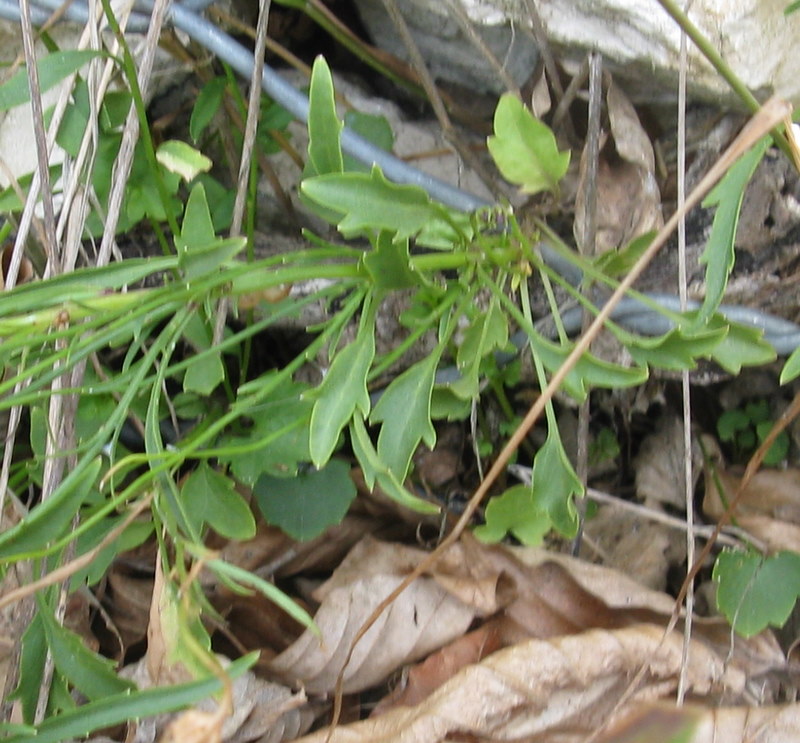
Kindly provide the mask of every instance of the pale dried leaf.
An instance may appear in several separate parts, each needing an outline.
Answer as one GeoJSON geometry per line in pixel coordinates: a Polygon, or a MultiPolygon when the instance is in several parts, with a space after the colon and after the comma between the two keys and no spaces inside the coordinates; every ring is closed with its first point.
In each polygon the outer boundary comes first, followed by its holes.
{"type": "MultiPolygon", "coordinates": [[[[549,591],[546,584],[540,588],[543,603],[555,604],[560,615],[574,622],[577,630],[598,627],[610,628],[644,620],[666,625],[674,610],[674,598],[664,593],[649,589],[618,571],[537,548],[505,548],[518,560],[533,568],[549,565],[560,568],[568,579],[557,577],[557,573],[550,568],[549,591]]],[[[722,618],[696,618],[694,622],[694,635],[697,642],[701,641],[721,657],[728,657],[731,665],[745,673],[748,678],[764,675],[776,669],[786,669],[785,657],[772,633],[765,632],[747,639],[737,637],[735,643],[731,648],[732,636],[728,623],[722,618]]],[[[765,689],[765,698],[769,698],[769,690],[765,689]]]]}
{"type": "MultiPolygon", "coordinates": [[[[678,415],[667,415],[658,420],[655,431],[644,439],[635,461],[636,496],[647,505],[667,504],[680,508],[685,508],[683,425],[678,415]]],[[[693,445],[693,463],[702,461],[699,449],[693,445]]],[[[699,467],[693,466],[695,481],[699,474],[699,467]]]]}
{"type": "MultiPolygon", "coordinates": [[[[599,253],[625,246],[641,234],[663,227],[660,192],[655,176],[655,160],[652,146],[631,103],[618,87],[612,82],[608,90],[606,101],[611,131],[616,153],[606,153],[607,145],[601,144],[602,150],[599,158],[597,176],[597,203],[602,206],[597,211],[595,251],[599,253]]],[[[586,151],[581,157],[579,181],[576,197],[573,231],[578,245],[586,245],[586,176],[587,172],[586,151]]]]}
{"type": "Polygon", "coordinates": [[[160,738],[158,743],[221,743],[222,739],[221,727],[223,719],[217,714],[213,714],[197,710],[187,710],[181,714],[169,724],[160,738]]]}
{"type": "MultiPolygon", "coordinates": [[[[492,550],[473,539],[462,539],[444,554],[440,558],[427,574],[450,593],[482,615],[494,613],[501,606],[502,598],[497,595],[500,572],[492,550]]],[[[429,554],[424,550],[393,543],[382,542],[367,536],[353,548],[328,581],[315,591],[315,599],[322,601],[328,593],[334,589],[371,575],[406,576],[429,554]]]]}
{"type": "Polygon", "coordinates": [[[655,158],[653,148],[648,136],[641,125],[639,118],[631,102],[620,88],[612,80],[608,88],[606,99],[611,130],[617,153],[626,161],[651,174],[655,173],[655,158]]]}
{"type": "Polygon", "coordinates": [[[685,557],[685,542],[673,529],[614,505],[606,504],[600,507],[594,517],[586,521],[584,529],[586,536],[599,549],[604,566],[621,571],[629,577],[654,590],[665,590],[668,570],[671,565],[680,564],[685,557]],[[632,555],[636,556],[636,560],[631,560],[632,555]]]}
{"type": "MultiPolygon", "coordinates": [[[[525,739],[537,735],[564,743],[581,741],[617,715],[626,712],[645,701],[665,697],[674,691],[680,671],[683,639],[676,633],[664,638],[662,629],[649,624],[612,631],[597,630],[547,641],[533,640],[498,651],[478,664],[466,667],[415,708],[399,707],[381,716],[334,730],[331,743],[357,743],[363,741],[431,743],[466,736],[496,739],[525,739]],[[622,709],[615,709],[632,678],[642,668],[646,670],[639,685],[622,709]]],[[[687,678],[691,694],[716,698],[739,697],[744,685],[744,675],[734,670],[699,643],[692,643],[687,670],[687,678]]],[[[321,743],[327,738],[327,729],[302,738],[302,743],[321,743]]]]}
{"type": "MultiPolygon", "coordinates": [[[[770,551],[789,550],[800,551],[800,469],[788,468],[783,470],[771,469],[761,469],[755,474],[739,496],[734,514],[736,524],[766,545],[770,551]]],[[[709,461],[704,468],[705,480],[705,496],[703,502],[703,513],[716,521],[726,512],[726,504],[730,504],[742,483],[742,475],[738,470],[725,468],[718,455],[713,463],[709,461]],[[721,495],[718,486],[722,487],[721,495]]]]}
{"type": "MultiPolygon", "coordinates": [[[[736,516],[749,513],[767,516],[800,525],[800,472],[797,468],[777,469],[765,468],[757,471],[737,500],[736,516]]],[[[742,480],[742,472],[734,469],[727,469],[721,466],[706,467],[706,494],[703,504],[703,511],[712,518],[717,519],[726,511],[716,485],[715,477],[718,477],[724,490],[725,499],[729,502],[737,491],[742,480]]]]}
{"type": "MultiPolygon", "coordinates": [[[[245,743],[256,739],[264,743],[277,743],[294,738],[308,730],[313,720],[305,706],[306,697],[303,691],[296,693],[282,685],[256,677],[253,673],[248,671],[232,681],[231,701],[232,711],[223,721],[219,732],[223,743],[245,743]]],[[[213,731],[212,719],[218,716],[217,699],[209,698],[201,702],[191,711],[162,715],[137,721],[134,738],[128,743],[152,743],[165,734],[168,727],[182,717],[186,718],[179,726],[175,741],[190,740],[187,736],[195,729],[200,736],[205,731],[210,736],[213,731]]],[[[149,673],[145,658],[137,663],[124,668],[121,675],[135,683],[139,689],[147,689],[156,685],[149,673]]],[[[230,663],[225,657],[217,656],[223,668],[230,663]]]]}
{"type": "Polygon", "coordinates": [[[712,708],[689,705],[679,708],[663,703],[657,703],[640,706],[600,738],[596,743],[650,743],[654,741],[679,740],[685,743],[786,743],[800,739],[800,705],[790,704],[781,707],[773,706],[757,708],[743,707],[712,708]],[[671,738],[688,729],[694,729],[688,736],[671,738]]]}
{"type": "MultiPolygon", "coordinates": [[[[431,578],[420,578],[400,595],[359,641],[344,676],[345,692],[359,691],[378,683],[400,666],[417,660],[462,634],[468,627],[474,616],[473,610],[449,594],[431,578]]],[[[314,620],[322,635],[322,640],[307,630],[295,643],[269,663],[270,670],[291,683],[299,683],[311,693],[326,693],[332,690],[355,635],[377,605],[395,589],[403,578],[393,575],[371,575],[327,592],[314,620]]]]}

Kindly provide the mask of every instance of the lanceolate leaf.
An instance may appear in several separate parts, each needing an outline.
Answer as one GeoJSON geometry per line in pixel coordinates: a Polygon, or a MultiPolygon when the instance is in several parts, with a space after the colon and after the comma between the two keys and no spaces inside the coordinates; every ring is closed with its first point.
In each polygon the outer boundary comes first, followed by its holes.
{"type": "Polygon", "coordinates": [[[508,322],[497,301],[493,299],[487,311],[479,314],[470,325],[458,350],[456,358],[457,365],[462,375],[461,379],[449,385],[453,393],[465,399],[470,399],[478,394],[480,364],[483,359],[495,349],[503,349],[508,343],[508,322]]]}
{"type": "MultiPolygon", "coordinates": [[[[65,50],[52,53],[37,62],[40,91],[45,92],[56,84],[78,70],[91,60],[100,56],[108,56],[101,52],[92,50],[65,50]]],[[[6,82],[0,86],[0,112],[27,102],[30,97],[28,75],[26,69],[21,68],[6,82]]]]}
{"type": "Polygon", "coordinates": [[[401,505],[422,513],[436,513],[439,509],[429,502],[410,493],[380,459],[372,443],[362,418],[357,415],[352,418],[350,426],[351,441],[354,453],[361,467],[367,487],[371,489],[377,484],[383,491],[387,495],[401,505]]]}
{"type": "Polygon", "coordinates": [[[430,405],[435,373],[438,362],[438,354],[431,355],[409,368],[394,380],[387,388],[373,410],[371,422],[383,422],[378,439],[377,451],[381,459],[401,483],[405,479],[413,453],[422,439],[431,448],[435,445],[436,435],[430,417],[430,405]]]}
{"type": "Polygon", "coordinates": [[[781,372],[780,381],[781,384],[785,384],[793,380],[800,375],[800,347],[798,347],[788,358],[781,372]]]}
{"type": "Polygon", "coordinates": [[[370,413],[370,400],[366,384],[366,378],[375,354],[374,334],[372,324],[362,327],[356,339],[335,356],[325,377],[315,394],[317,398],[311,416],[309,441],[311,460],[317,467],[321,467],[327,462],[334,450],[342,430],[351,418],[357,407],[363,417],[370,413]]]}
{"type": "Polygon", "coordinates": [[[700,260],[706,264],[706,295],[696,321],[700,326],[716,311],[723,297],[729,275],[734,265],[734,240],[745,188],[771,141],[771,137],[765,137],[739,160],[704,200],[703,205],[707,207],[717,205],[711,233],[705,250],[700,260]]]}
{"type": "Polygon", "coordinates": [[[487,139],[488,148],[500,171],[507,180],[519,186],[522,192],[532,194],[547,190],[555,191],[561,178],[565,175],[570,159],[569,151],[559,152],[553,133],[545,124],[535,118],[517,97],[511,94],[506,94],[501,97],[495,112],[494,123],[494,135],[487,139]]]}
{"type": "Polygon", "coordinates": [[[342,127],[336,113],[333,83],[330,70],[323,56],[318,56],[313,65],[309,97],[309,113],[308,122],[309,142],[308,151],[310,164],[306,174],[313,175],[322,175],[332,173],[341,173],[343,169],[343,161],[340,143],[340,134],[342,127]]]}
{"type": "Polygon", "coordinates": [[[100,471],[102,462],[98,456],[86,469],[81,479],[75,483],[65,480],[61,487],[43,503],[32,510],[24,520],[0,536],[0,559],[32,552],[43,550],[51,540],[61,535],[75,516],[84,500],[89,494],[100,471]]]}
{"type": "Polygon", "coordinates": [[[39,606],[39,616],[42,620],[48,645],[56,668],[71,684],[90,700],[95,700],[131,689],[135,686],[116,675],[113,662],[91,651],[80,637],[57,622],[42,599],[37,602],[39,606]]]}

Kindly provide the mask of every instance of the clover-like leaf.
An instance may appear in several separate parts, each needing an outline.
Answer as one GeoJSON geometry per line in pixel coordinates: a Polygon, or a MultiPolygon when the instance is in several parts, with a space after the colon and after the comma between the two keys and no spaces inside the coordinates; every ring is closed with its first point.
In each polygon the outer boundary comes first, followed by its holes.
{"type": "Polygon", "coordinates": [[[717,606],[740,635],[747,637],[757,634],[768,626],[782,627],[786,622],[800,594],[800,555],[794,552],[783,551],[766,558],[759,554],[725,549],[718,557],[713,570],[713,580],[718,583],[717,596],[717,606]]]}
{"type": "Polygon", "coordinates": [[[492,498],[487,505],[485,512],[485,524],[479,526],[474,529],[475,537],[484,542],[497,543],[510,533],[526,546],[537,546],[541,544],[544,537],[552,527],[552,521],[546,512],[534,500],[530,486],[522,484],[513,486],[500,495],[492,498]]]}
{"type": "Polygon", "coordinates": [[[280,528],[290,536],[300,541],[314,539],[330,526],[340,523],[356,494],[356,488],[349,474],[349,465],[344,461],[332,460],[322,469],[303,472],[292,478],[278,478],[263,474],[256,483],[252,493],[267,522],[280,528]]]}

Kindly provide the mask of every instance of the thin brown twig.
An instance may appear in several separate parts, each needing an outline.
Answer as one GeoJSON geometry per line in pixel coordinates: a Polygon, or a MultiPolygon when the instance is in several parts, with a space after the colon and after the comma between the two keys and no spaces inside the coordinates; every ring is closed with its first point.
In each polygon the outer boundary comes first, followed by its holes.
{"type": "Polygon", "coordinates": [[[151,493],[137,503],[125,519],[107,534],[94,548],[64,564],[37,580],[22,586],[0,597],[0,610],[40,590],[65,580],[92,563],[103,549],[113,543],[122,533],[152,502],[153,494],[151,493]]]}
{"type": "Polygon", "coordinates": [[[490,174],[470,148],[465,146],[453,125],[444,103],[419,49],[413,38],[406,22],[399,9],[395,0],[382,0],[385,8],[407,51],[445,137],[453,146],[464,162],[476,173],[491,192],[496,199],[503,195],[497,184],[495,178],[490,174]]]}
{"type": "MultiPolygon", "coordinates": [[[[692,566],[695,550],[692,452],[691,407],[690,381],[688,368],[681,372],[682,392],[684,475],[684,494],[687,529],[686,534],[687,563],[692,566]]],[[[687,37],[681,32],[678,101],[677,164],[677,205],[680,212],[685,200],[686,140],[687,37]]],[[[690,580],[686,596],[682,654],[676,697],[677,705],[682,706],[686,692],[694,610],[694,586],[690,580]]],[[[678,244],[678,283],[681,311],[685,312],[688,304],[686,244],[686,221],[683,216],[679,221],[677,230],[678,244]]]]}
{"type": "Polygon", "coordinates": [[[30,99],[37,154],[37,166],[41,190],[45,239],[44,246],[51,272],[56,275],[60,272],[58,249],[56,238],[55,215],[49,171],[49,149],[45,132],[42,96],[39,81],[33,29],[30,16],[30,5],[28,0],[19,0],[22,38],[30,90],[30,99]]]}
{"type": "MultiPolygon", "coordinates": [[[[601,137],[602,89],[602,57],[598,52],[589,53],[589,103],[587,140],[582,159],[585,176],[582,180],[583,190],[583,223],[582,238],[578,246],[581,254],[589,259],[595,255],[597,232],[597,186],[601,137]]],[[[578,416],[576,473],[585,489],[588,484],[589,462],[588,445],[591,397],[590,391],[579,407],[578,416]]],[[[586,506],[586,498],[581,498],[577,503],[578,521],[578,531],[572,542],[572,554],[578,556],[580,549],[586,506]]],[[[584,308],[582,320],[582,331],[587,329],[591,319],[590,313],[584,308]]],[[[586,295],[591,289],[591,282],[587,277],[580,288],[586,295]]]]}

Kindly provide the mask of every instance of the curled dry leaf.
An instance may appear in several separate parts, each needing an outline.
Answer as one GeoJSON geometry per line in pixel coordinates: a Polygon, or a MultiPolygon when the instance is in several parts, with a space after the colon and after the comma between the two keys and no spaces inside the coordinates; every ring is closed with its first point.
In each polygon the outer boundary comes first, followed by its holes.
{"type": "MultiPolygon", "coordinates": [[[[311,712],[304,708],[306,697],[302,691],[296,693],[285,686],[258,678],[250,671],[232,680],[231,704],[232,713],[223,719],[220,726],[215,720],[219,719],[216,699],[206,699],[194,709],[185,712],[162,715],[138,721],[132,740],[136,743],[152,743],[157,740],[189,741],[195,743],[217,740],[227,743],[245,743],[256,740],[262,743],[279,743],[284,740],[291,740],[308,730],[313,719],[311,712]],[[170,738],[165,738],[169,729],[174,724],[170,738]],[[218,733],[220,738],[211,737],[218,733]]],[[[152,688],[155,684],[149,673],[146,659],[123,669],[123,676],[135,682],[139,689],[152,688]]],[[[228,660],[218,655],[221,666],[227,666],[228,660]]]]}
{"type": "MultiPolygon", "coordinates": [[[[360,691],[378,683],[403,664],[415,661],[464,633],[474,617],[474,611],[451,595],[429,578],[423,578],[414,582],[381,616],[359,642],[344,675],[344,692],[360,691]]],[[[308,630],[295,643],[269,663],[269,669],[292,684],[300,684],[311,693],[326,693],[332,690],[356,633],[378,604],[393,591],[403,578],[397,575],[370,575],[329,591],[314,619],[322,635],[321,640],[308,630]]]]}
{"type": "Polygon", "coordinates": [[[746,707],[706,708],[690,705],[679,708],[660,703],[643,705],[635,710],[605,735],[600,738],[596,743],[649,743],[653,741],[680,741],[684,743],[756,743],[783,743],[800,739],[800,705],[753,708],[746,707]]]}
{"type": "MultiPolygon", "coordinates": [[[[420,699],[465,664],[479,660],[492,647],[503,647],[533,637],[543,639],[580,634],[600,628],[612,631],[643,622],[666,626],[675,601],[664,593],[650,590],[619,572],[537,549],[481,545],[468,535],[443,555],[437,566],[401,594],[359,642],[345,674],[345,691],[361,690],[385,680],[392,672],[440,648],[444,648],[413,680],[408,698],[420,699]],[[461,636],[474,619],[495,616],[467,640],[461,636]],[[457,645],[444,647],[456,639],[457,645]]],[[[355,634],[377,605],[427,553],[420,550],[366,538],[354,548],[330,580],[314,594],[322,602],[315,619],[322,633],[322,641],[308,631],[269,664],[269,669],[291,684],[301,684],[312,694],[330,694],[355,634]]],[[[770,633],[737,642],[728,662],[731,669],[746,679],[784,665],[784,657],[770,633]]],[[[697,621],[694,642],[714,659],[729,656],[730,630],[723,620],[697,621]]]]}
{"type": "MultiPolygon", "coordinates": [[[[550,640],[532,640],[498,651],[477,664],[466,667],[416,707],[399,707],[381,716],[335,729],[330,739],[333,743],[379,741],[423,741],[431,743],[467,736],[506,740],[530,739],[534,736],[563,743],[581,741],[614,719],[648,701],[669,695],[676,686],[682,660],[682,638],[674,633],[664,638],[661,627],[641,625],[613,631],[597,630],[550,640]],[[621,709],[615,707],[635,675],[643,668],[645,674],[621,709]]],[[[686,672],[691,694],[722,699],[741,696],[745,677],[699,643],[692,643],[686,672]]],[[[304,743],[322,743],[330,731],[323,730],[300,739],[304,743]]]]}

